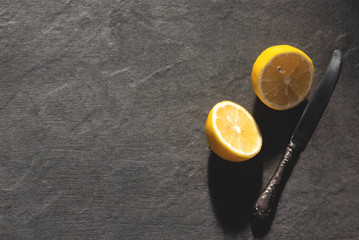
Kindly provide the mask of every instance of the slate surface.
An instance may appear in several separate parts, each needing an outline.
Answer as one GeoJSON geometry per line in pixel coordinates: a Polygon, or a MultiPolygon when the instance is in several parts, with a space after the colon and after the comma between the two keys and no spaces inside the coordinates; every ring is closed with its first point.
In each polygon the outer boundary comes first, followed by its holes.
{"type": "Polygon", "coordinates": [[[262,239],[358,239],[359,229],[358,171],[359,63],[359,1],[171,1],[159,0],[143,1],[1,0],[0,8],[0,239],[251,239],[258,236],[252,230],[249,219],[251,205],[272,174],[304,106],[285,112],[270,110],[257,99],[250,85],[251,67],[259,53],[271,45],[289,44],[304,50],[314,61],[317,85],[334,49],[341,49],[345,55],[342,74],[326,111],[306,150],[302,153],[284,190],[270,230],[262,239]],[[223,100],[230,100],[240,104],[250,111],[258,121],[264,138],[263,149],[259,156],[245,163],[230,163],[220,159],[209,151],[204,133],[205,120],[212,105],[223,100]]]}

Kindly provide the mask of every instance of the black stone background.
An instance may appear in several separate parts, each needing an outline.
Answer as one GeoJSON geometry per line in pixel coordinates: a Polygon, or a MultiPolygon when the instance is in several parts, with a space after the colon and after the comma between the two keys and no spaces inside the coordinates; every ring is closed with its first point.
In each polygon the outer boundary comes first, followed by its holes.
{"type": "Polygon", "coordinates": [[[0,8],[0,239],[251,239],[255,237],[266,239],[358,239],[359,229],[358,163],[359,69],[359,2],[354,0],[342,1],[267,1],[259,0],[225,1],[107,0],[97,1],[77,0],[1,0],[0,8]],[[287,44],[300,48],[312,58],[316,71],[315,86],[321,78],[334,49],[343,50],[344,62],[341,76],[330,102],[309,144],[300,157],[284,190],[269,233],[259,236],[253,233],[249,219],[251,205],[274,171],[305,104],[285,112],[270,110],[256,98],[250,83],[251,68],[256,58],[265,48],[279,44],[287,44]],[[218,101],[231,100],[248,109],[257,120],[264,138],[263,150],[257,157],[244,163],[231,163],[220,159],[209,150],[204,132],[205,121],[209,111],[218,101]]]}

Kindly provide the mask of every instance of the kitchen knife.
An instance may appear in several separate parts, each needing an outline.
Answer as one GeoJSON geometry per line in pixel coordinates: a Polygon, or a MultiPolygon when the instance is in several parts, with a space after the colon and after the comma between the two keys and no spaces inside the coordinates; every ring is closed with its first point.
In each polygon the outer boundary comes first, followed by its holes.
{"type": "Polygon", "coordinates": [[[315,92],[306,107],[299,121],[282,158],[275,172],[262,193],[257,200],[254,206],[254,223],[264,223],[271,217],[279,201],[280,190],[284,189],[285,181],[285,177],[288,177],[295,160],[304,149],[309,141],[328,103],[340,74],[342,63],[342,54],[340,50],[335,50],[332,55],[332,57],[326,71],[315,92]]]}

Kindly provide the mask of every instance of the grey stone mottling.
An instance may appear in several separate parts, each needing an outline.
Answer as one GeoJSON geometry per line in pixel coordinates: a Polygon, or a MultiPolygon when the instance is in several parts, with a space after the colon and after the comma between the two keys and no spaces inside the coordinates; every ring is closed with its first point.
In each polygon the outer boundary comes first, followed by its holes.
{"type": "Polygon", "coordinates": [[[300,48],[312,58],[316,71],[316,85],[322,76],[333,50],[340,49],[344,55],[342,74],[329,104],[309,144],[300,157],[284,190],[270,230],[262,239],[359,239],[358,131],[359,127],[359,4],[356,0],[340,1],[261,1],[257,0],[225,1],[106,0],[98,1],[1,0],[0,5],[0,239],[254,239],[249,219],[251,205],[272,174],[304,106],[285,112],[278,112],[268,109],[256,98],[250,83],[251,68],[259,53],[271,45],[288,44],[300,48]],[[264,138],[263,150],[257,157],[245,163],[230,163],[220,159],[209,151],[204,133],[205,120],[212,105],[223,100],[230,100],[240,104],[250,111],[257,120],[264,138]]]}

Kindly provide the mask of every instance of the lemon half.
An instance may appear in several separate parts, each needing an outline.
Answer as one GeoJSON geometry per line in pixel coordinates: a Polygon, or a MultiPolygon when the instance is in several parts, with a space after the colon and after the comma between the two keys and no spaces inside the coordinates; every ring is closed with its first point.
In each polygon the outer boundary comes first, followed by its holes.
{"type": "Polygon", "coordinates": [[[287,45],[278,45],[269,48],[262,52],[256,60],[253,66],[251,78],[253,88],[256,94],[263,103],[272,108],[278,110],[284,110],[292,108],[296,106],[306,99],[311,90],[314,80],[314,69],[312,61],[304,52],[294,47],[287,45]]]}
{"type": "Polygon", "coordinates": [[[226,160],[237,162],[247,160],[255,156],[260,151],[262,144],[262,137],[260,131],[256,122],[249,112],[239,105],[229,101],[224,101],[217,104],[211,109],[206,122],[206,128],[205,130],[207,139],[210,147],[217,155],[226,160]]]}

